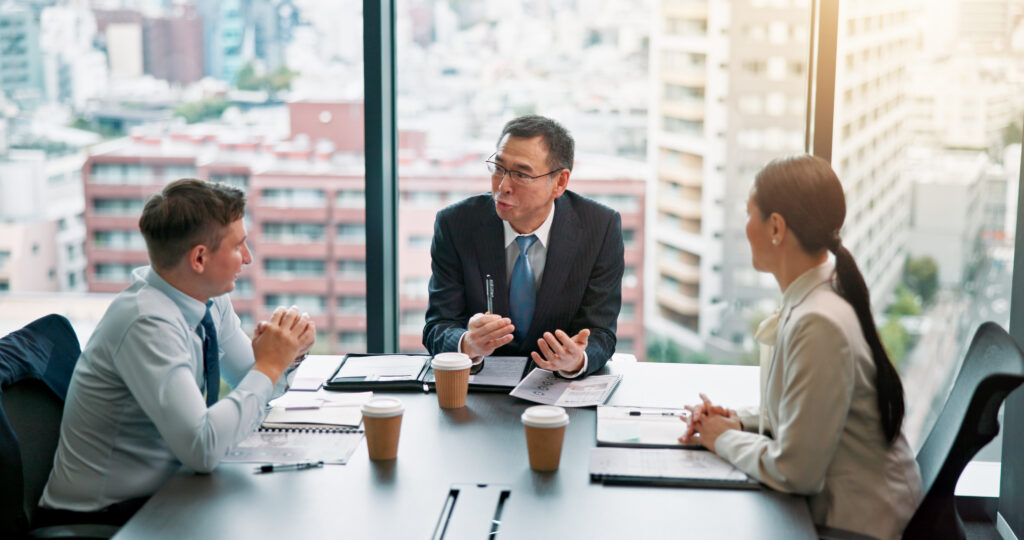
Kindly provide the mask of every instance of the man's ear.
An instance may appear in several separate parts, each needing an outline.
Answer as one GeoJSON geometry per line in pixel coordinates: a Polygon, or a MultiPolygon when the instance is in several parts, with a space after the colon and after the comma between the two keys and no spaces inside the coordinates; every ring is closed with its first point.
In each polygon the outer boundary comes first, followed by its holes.
{"type": "Polygon", "coordinates": [[[197,244],[190,249],[187,254],[187,262],[189,267],[198,274],[202,274],[205,269],[205,265],[209,257],[209,250],[204,244],[197,244]]]}
{"type": "Polygon", "coordinates": [[[552,192],[553,198],[559,198],[566,190],[570,175],[570,170],[562,168],[558,173],[553,183],[553,187],[552,192]]]}

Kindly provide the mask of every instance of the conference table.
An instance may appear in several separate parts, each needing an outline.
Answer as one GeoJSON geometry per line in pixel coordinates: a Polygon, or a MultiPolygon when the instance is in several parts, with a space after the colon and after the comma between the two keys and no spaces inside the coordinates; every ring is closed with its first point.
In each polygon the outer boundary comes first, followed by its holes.
{"type": "MultiPolygon", "coordinates": [[[[370,462],[364,440],[346,464],[301,471],[254,475],[252,464],[221,464],[211,475],[182,471],[173,476],[117,534],[116,539],[338,538],[355,539],[433,538],[454,485],[464,496],[453,501],[465,513],[484,497],[475,492],[508,491],[492,539],[651,538],[793,539],[817,538],[805,499],[768,490],[706,489],[670,487],[606,486],[589,480],[588,453],[595,445],[596,417],[595,408],[570,408],[560,467],[556,472],[535,472],[530,469],[520,414],[533,404],[501,393],[470,393],[465,409],[441,410],[434,394],[395,392],[405,405],[398,456],[393,462],[370,462]]],[[[699,402],[698,392],[706,392],[714,402],[729,406],[757,404],[759,383],[758,367],[645,363],[615,359],[600,373],[624,375],[607,404],[672,408],[699,402]]],[[[484,504],[481,511],[491,513],[493,506],[484,504]]]]}

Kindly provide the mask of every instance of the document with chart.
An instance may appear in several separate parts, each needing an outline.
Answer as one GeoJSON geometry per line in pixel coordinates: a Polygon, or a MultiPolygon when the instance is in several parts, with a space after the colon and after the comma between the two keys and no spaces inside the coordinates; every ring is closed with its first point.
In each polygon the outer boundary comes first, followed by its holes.
{"type": "Polygon", "coordinates": [[[608,398],[622,379],[622,375],[594,375],[581,379],[565,379],[550,371],[537,368],[533,370],[513,390],[509,395],[537,403],[567,407],[583,407],[599,405],[605,403],[608,398]]]}

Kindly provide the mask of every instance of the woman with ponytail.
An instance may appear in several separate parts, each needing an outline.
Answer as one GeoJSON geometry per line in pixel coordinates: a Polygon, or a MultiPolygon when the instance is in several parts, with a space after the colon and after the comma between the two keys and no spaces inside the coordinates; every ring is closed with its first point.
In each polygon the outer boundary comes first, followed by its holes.
{"type": "Polygon", "coordinates": [[[747,234],[755,270],[773,273],[783,294],[781,309],[758,328],[757,339],[770,347],[762,357],[762,407],[749,411],[736,411],[705,402],[690,408],[692,418],[681,442],[695,440],[770,487],[783,492],[807,495],[814,522],[821,528],[841,529],[877,538],[898,538],[923,497],[919,469],[901,430],[904,410],[902,384],[882,345],[873,320],[867,287],[853,258],[839,236],[846,212],[843,188],[827,161],[805,154],[771,162],[757,174],[748,203],[747,234]]]}

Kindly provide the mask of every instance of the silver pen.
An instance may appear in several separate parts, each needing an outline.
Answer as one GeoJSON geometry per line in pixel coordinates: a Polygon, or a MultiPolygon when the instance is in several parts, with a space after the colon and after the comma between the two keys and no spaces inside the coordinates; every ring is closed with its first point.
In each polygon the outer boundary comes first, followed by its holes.
{"type": "Polygon", "coordinates": [[[493,313],[494,284],[490,274],[486,274],[486,286],[487,308],[487,313],[493,313]]]}

